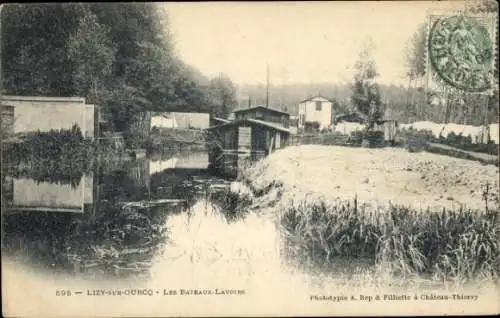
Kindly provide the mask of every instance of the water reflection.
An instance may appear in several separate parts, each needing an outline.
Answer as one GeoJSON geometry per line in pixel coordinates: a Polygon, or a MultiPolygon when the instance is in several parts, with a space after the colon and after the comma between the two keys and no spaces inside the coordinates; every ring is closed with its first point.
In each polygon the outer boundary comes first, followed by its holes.
{"type": "MultiPolygon", "coordinates": [[[[166,221],[169,215],[183,212],[209,191],[209,186],[215,184],[227,185],[227,182],[208,173],[208,154],[201,152],[187,152],[174,154],[162,153],[143,160],[123,161],[103,164],[91,172],[82,172],[80,178],[73,178],[72,182],[31,178],[25,173],[21,176],[11,171],[2,174],[3,254],[20,262],[55,271],[79,275],[84,274],[90,278],[132,276],[139,279],[148,276],[152,258],[162,249],[167,241],[166,221]]],[[[221,191],[224,187],[215,187],[221,191]]]]}
{"type": "Polygon", "coordinates": [[[92,204],[94,199],[93,186],[93,176],[83,175],[77,184],[60,184],[43,181],[39,181],[22,177],[20,178],[7,178],[6,182],[7,194],[9,197],[8,211],[36,211],[65,212],[84,213],[84,205],[92,204]]]}

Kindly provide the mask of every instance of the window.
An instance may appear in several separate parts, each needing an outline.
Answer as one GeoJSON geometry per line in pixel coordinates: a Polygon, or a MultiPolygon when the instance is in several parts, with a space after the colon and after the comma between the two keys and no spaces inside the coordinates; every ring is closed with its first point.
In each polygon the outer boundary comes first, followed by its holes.
{"type": "Polygon", "coordinates": [[[256,111],[255,116],[256,119],[263,119],[264,117],[263,113],[260,111],[256,111]]]}
{"type": "Polygon", "coordinates": [[[320,101],[316,101],[316,111],[321,111],[322,109],[322,102],[320,101]]]}

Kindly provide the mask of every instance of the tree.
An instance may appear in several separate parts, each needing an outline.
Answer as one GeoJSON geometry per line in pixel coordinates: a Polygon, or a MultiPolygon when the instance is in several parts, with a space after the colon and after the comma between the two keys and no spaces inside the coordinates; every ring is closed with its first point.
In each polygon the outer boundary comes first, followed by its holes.
{"type": "Polygon", "coordinates": [[[421,78],[425,75],[425,68],[426,32],[426,24],[420,24],[417,30],[411,37],[409,41],[408,45],[406,49],[407,70],[406,74],[410,80],[413,80],[421,78]]]}
{"type": "Polygon", "coordinates": [[[382,106],[380,91],[379,87],[375,80],[378,75],[375,62],[372,57],[372,51],[374,48],[373,42],[369,40],[360,54],[358,61],[355,64],[356,71],[352,88],[351,101],[359,114],[363,117],[367,125],[367,130],[372,130],[374,125],[377,120],[381,119],[382,115],[381,105],[382,106]]]}
{"type": "Polygon", "coordinates": [[[408,90],[406,103],[407,107],[410,107],[417,117],[421,117],[424,112],[422,105],[424,99],[422,93],[423,82],[425,77],[426,67],[425,55],[426,47],[426,24],[421,24],[412,36],[406,49],[407,70],[406,75],[408,78],[408,90]],[[415,92],[419,97],[416,103],[415,101],[415,92]],[[417,93],[415,89],[415,88],[417,88],[417,93]]]}
{"type": "Polygon", "coordinates": [[[230,79],[227,75],[222,74],[217,77],[211,79],[210,84],[209,91],[210,101],[212,105],[212,112],[214,115],[226,118],[232,110],[236,107],[237,103],[236,96],[236,89],[234,85],[230,79]]]}
{"type": "Polygon", "coordinates": [[[109,29],[97,22],[97,18],[90,10],[86,9],[80,19],[78,28],[75,34],[71,35],[68,41],[68,51],[69,59],[74,65],[74,70],[72,76],[76,93],[81,96],[85,96],[90,103],[101,104],[107,99],[108,95],[105,85],[110,79],[113,64],[115,60],[116,48],[109,38],[109,29]]]}

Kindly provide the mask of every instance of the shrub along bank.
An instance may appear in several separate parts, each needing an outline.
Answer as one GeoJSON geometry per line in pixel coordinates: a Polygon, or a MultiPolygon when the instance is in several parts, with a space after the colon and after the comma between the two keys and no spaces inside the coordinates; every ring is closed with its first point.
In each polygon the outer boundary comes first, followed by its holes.
{"type": "Polygon", "coordinates": [[[78,180],[83,172],[89,171],[96,165],[104,162],[113,160],[117,153],[112,147],[101,145],[88,138],[84,138],[79,127],[76,125],[71,129],[51,130],[47,132],[30,132],[23,135],[18,142],[2,144],[2,157],[4,169],[11,170],[15,167],[14,171],[9,171],[15,175],[27,175],[34,177],[38,180],[65,180],[69,183],[73,183],[73,180],[78,180]]]}

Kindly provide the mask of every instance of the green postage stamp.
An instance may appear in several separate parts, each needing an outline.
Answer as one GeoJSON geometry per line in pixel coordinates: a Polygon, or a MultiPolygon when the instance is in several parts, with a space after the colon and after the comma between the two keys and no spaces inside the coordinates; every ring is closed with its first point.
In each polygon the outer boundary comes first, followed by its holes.
{"type": "Polygon", "coordinates": [[[427,29],[427,55],[426,59],[427,65],[427,88],[439,91],[452,89],[468,93],[477,93],[488,94],[495,86],[494,75],[497,57],[495,53],[497,48],[497,26],[496,15],[472,15],[461,13],[454,13],[450,14],[441,14],[429,15],[427,29]]]}

